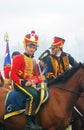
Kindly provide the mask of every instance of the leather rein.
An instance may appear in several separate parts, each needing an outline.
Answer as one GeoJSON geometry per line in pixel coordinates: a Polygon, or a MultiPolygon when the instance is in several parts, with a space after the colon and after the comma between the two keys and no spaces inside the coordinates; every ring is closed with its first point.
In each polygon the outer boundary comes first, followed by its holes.
{"type": "Polygon", "coordinates": [[[84,97],[84,95],[80,95],[80,92],[77,92],[70,90],[60,87],[55,87],[57,88],[65,91],[76,95],[80,97],[84,97]]]}

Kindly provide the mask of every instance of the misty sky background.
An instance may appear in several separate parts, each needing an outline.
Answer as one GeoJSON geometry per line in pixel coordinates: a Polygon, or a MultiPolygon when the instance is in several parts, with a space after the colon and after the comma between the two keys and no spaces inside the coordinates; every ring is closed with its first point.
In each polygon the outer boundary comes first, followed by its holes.
{"type": "Polygon", "coordinates": [[[65,39],[64,50],[65,51],[69,53],[79,62],[84,62],[84,13],[83,15],[84,9],[84,0],[13,0],[0,0],[0,69],[2,72],[3,74],[3,69],[4,59],[5,55],[6,43],[4,40],[4,36],[6,32],[8,32],[9,38],[9,42],[10,54],[12,54],[12,52],[17,50],[21,52],[22,53],[24,52],[23,41],[25,35],[30,33],[32,31],[30,30],[35,30],[37,35],[39,36],[39,39],[40,45],[38,49],[35,54],[35,58],[38,59],[39,55],[44,51],[50,47],[52,40],[53,37],[56,36],[61,37],[65,39]]]}

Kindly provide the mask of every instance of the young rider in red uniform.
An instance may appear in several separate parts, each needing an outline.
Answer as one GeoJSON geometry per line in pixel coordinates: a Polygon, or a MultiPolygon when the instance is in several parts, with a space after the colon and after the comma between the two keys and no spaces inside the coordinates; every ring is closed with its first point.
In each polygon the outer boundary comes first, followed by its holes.
{"type": "Polygon", "coordinates": [[[35,115],[35,111],[37,106],[37,102],[39,97],[38,96],[39,91],[37,91],[36,86],[37,85],[41,83],[42,81],[43,80],[39,79],[38,74],[38,69],[36,61],[34,59],[34,54],[37,49],[39,40],[37,34],[36,36],[35,31],[31,31],[31,33],[26,35],[24,38],[24,42],[25,52],[24,54],[21,54],[14,58],[13,61],[11,72],[11,79],[13,80],[14,84],[14,88],[17,92],[18,91],[25,93],[27,97],[26,100],[26,108],[25,112],[26,118],[26,123],[25,130],[39,130],[42,128],[39,126],[34,124],[33,120],[35,115]]]}

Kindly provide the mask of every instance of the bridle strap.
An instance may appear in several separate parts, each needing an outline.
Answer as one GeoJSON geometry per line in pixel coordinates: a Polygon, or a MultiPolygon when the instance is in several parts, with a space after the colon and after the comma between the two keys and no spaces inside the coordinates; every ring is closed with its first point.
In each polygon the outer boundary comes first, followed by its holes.
{"type": "Polygon", "coordinates": [[[77,92],[70,90],[60,87],[55,87],[57,88],[65,91],[79,96],[80,97],[84,97],[84,95],[80,95],[80,92],[77,92]]]}

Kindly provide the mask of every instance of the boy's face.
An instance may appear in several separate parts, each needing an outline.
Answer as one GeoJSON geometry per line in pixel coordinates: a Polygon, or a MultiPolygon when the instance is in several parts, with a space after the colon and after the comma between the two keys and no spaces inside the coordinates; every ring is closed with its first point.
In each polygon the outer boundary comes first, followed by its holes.
{"type": "Polygon", "coordinates": [[[57,55],[59,53],[60,49],[61,48],[57,47],[52,49],[52,53],[53,55],[57,55]]]}
{"type": "Polygon", "coordinates": [[[27,45],[26,48],[27,53],[31,56],[34,54],[37,49],[37,47],[33,45],[27,45]]]}

